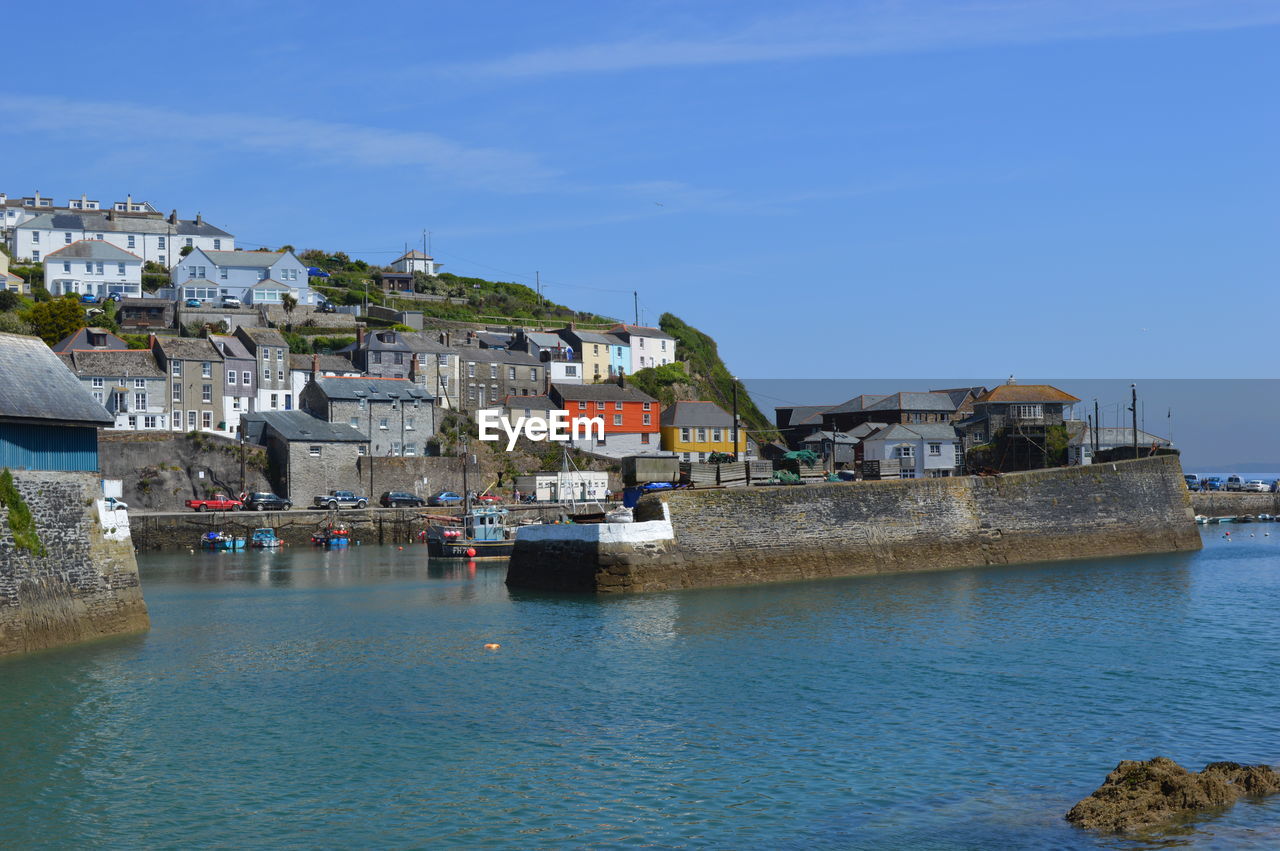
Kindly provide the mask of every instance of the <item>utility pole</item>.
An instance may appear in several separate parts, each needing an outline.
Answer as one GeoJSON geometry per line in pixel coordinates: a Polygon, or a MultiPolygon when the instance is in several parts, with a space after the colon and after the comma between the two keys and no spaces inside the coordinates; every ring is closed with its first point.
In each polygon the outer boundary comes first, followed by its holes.
{"type": "Polygon", "coordinates": [[[246,481],[247,477],[246,472],[246,459],[245,426],[242,418],[241,422],[238,425],[240,447],[240,493],[243,494],[247,492],[246,481]]]}
{"type": "Polygon", "coordinates": [[[732,377],[733,399],[733,461],[738,461],[739,443],[738,409],[737,402],[738,397],[737,390],[737,381],[736,377],[732,377]]]}
{"type": "Polygon", "coordinates": [[[1099,431],[1100,427],[1099,408],[1099,404],[1097,398],[1095,398],[1092,435],[1093,451],[1096,454],[1099,450],[1099,442],[1100,436],[1099,431]]]}
{"type": "Polygon", "coordinates": [[[468,475],[469,457],[469,436],[465,434],[462,437],[463,459],[463,467],[464,515],[469,515],[471,504],[468,475]]]}
{"type": "Polygon", "coordinates": [[[542,308],[543,304],[540,281],[540,271],[535,271],[536,290],[538,297],[539,310],[542,308]]]}
{"type": "Polygon", "coordinates": [[[638,292],[633,290],[633,296],[635,319],[635,325],[639,326],[638,292]]]}
{"type": "Polygon", "coordinates": [[[373,423],[373,402],[370,398],[366,403],[368,407],[369,437],[369,492],[368,499],[373,500],[374,480],[374,463],[373,459],[374,455],[373,432],[372,421],[373,423]]]}
{"type": "Polygon", "coordinates": [[[1132,438],[1133,456],[1136,460],[1138,456],[1137,405],[1136,384],[1131,384],[1131,405],[1130,409],[1132,416],[1132,438]]]}

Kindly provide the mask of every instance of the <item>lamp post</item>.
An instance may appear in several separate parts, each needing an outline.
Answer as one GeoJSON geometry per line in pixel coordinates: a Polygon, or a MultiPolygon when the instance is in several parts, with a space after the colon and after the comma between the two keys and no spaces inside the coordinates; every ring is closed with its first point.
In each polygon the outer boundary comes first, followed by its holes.
{"type": "Polygon", "coordinates": [[[739,431],[738,418],[737,395],[738,381],[736,376],[731,376],[732,381],[733,417],[733,458],[735,462],[738,460],[739,444],[739,431]]]}

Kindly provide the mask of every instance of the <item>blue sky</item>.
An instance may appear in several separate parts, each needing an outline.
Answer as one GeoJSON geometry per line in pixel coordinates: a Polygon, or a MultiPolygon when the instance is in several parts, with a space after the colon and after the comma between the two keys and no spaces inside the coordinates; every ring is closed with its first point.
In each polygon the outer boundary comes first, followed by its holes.
{"type": "Polygon", "coordinates": [[[1280,77],[1280,3],[1239,0],[1172,0],[790,3],[737,2],[567,3],[231,3],[210,7],[150,3],[65,3],[50,41],[48,11],[23,3],[5,13],[10,32],[25,34],[41,51],[0,95],[7,130],[0,187],[11,195],[140,197],[226,227],[245,245],[323,247],[386,263],[430,228],[433,251],[449,272],[530,282],[539,270],[551,299],[629,319],[632,290],[639,290],[644,321],[670,310],[715,337],[734,372],[763,378],[967,374],[1141,378],[1275,375],[1280,125],[1273,88],[1280,77]]]}

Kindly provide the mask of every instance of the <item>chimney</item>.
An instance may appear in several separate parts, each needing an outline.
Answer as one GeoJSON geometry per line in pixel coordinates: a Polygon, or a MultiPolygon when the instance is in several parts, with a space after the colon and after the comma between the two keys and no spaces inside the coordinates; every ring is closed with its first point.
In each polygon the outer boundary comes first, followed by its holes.
{"type": "Polygon", "coordinates": [[[41,198],[40,192],[36,189],[34,196],[35,206],[39,207],[41,198]]]}
{"type": "Polygon", "coordinates": [[[126,211],[130,210],[132,206],[132,198],[131,194],[127,194],[126,199],[126,211]]]}
{"type": "Polygon", "coordinates": [[[625,388],[625,377],[623,373],[619,372],[617,376],[617,385],[621,388],[625,388]]]}
{"type": "Polygon", "coordinates": [[[150,333],[148,340],[148,350],[154,349],[157,343],[157,338],[154,333],[150,333]]]}
{"type": "Polygon", "coordinates": [[[364,325],[357,325],[357,349],[362,349],[364,346],[364,325]]]}
{"type": "Polygon", "coordinates": [[[317,380],[319,373],[319,355],[314,353],[312,361],[311,379],[313,381],[317,380]]]}
{"type": "Polygon", "coordinates": [[[176,225],[178,222],[178,215],[176,209],[172,210],[168,220],[171,225],[176,225]]]}
{"type": "Polygon", "coordinates": [[[198,226],[203,224],[202,214],[198,211],[195,222],[198,226]]]}
{"type": "Polygon", "coordinates": [[[106,213],[106,221],[114,221],[114,210],[108,210],[106,213]]]}

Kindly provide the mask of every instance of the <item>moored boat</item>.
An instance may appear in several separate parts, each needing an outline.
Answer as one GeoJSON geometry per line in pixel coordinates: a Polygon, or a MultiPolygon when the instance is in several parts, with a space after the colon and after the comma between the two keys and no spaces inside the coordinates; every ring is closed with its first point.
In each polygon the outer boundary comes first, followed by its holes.
{"type": "Polygon", "coordinates": [[[350,546],[350,532],[342,522],[329,521],[318,527],[311,537],[311,542],[315,545],[330,548],[344,548],[350,546]]]}
{"type": "Polygon", "coordinates": [[[506,524],[507,510],[493,507],[478,507],[469,511],[456,518],[437,515],[428,516],[431,521],[425,531],[429,557],[481,559],[510,557],[514,543],[514,536],[506,524]]]}
{"type": "Polygon", "coordinates": [[[250,546],[262,549],[277,548],[282,545],[281,539],[277,537],[273,529],[269,528],[257,528],[252,534],[250,540],[250,546]]]}
{"type": "Polygon", "coordinates": [[[245,537],[239,537],[220,531],[210,531],[200,538],[200,548],[219,551],[236,551],[244,549],[246,542],[245,537]]]}

